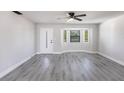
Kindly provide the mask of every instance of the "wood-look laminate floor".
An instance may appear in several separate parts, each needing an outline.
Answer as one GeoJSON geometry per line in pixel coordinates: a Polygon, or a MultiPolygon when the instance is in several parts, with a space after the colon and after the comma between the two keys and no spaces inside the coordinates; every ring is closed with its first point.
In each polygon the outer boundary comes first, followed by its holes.
{"type": "Polygon", "coordinates": [[[118,64],[108,59],[97,54],[79,53],[65,53],[63,54],[57,54],[37,55],[35,56],[19,67],[4,77],[0,79],[2,81],[119,81],[124,80],[124,66],[118,64]]]}

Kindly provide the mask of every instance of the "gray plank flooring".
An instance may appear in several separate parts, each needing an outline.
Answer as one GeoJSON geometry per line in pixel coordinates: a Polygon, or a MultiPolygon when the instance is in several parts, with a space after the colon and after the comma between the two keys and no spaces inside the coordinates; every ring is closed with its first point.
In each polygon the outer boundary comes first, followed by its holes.
{"type": "Polygon", "coordinates": [[[113,61],[106,58],[97,54],[92,54],[86,53],[79,52],[75,53],[71,53],[55,54],[49,54],[37,55],[32,58],[14,70],[2,78],[1,77],[0,81],[123,81],[124,79],[124,66],[121,65],[114,62],[113,61]]]}

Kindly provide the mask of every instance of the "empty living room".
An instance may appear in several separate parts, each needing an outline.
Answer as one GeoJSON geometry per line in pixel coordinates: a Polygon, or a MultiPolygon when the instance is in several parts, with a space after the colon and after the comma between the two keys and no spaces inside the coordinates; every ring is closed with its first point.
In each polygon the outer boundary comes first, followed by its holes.
{"type": "Polygon", "coordinates": [[[124,93],[124,54],[124,4],[122,0],[1,0],[0,3],[0,93],[124,93]]]}
{"type": "Polygon", "coordinates": [[[124,79],[124,11],[1,11],[0,14],[0,81],[123,81],[124,79]]]}

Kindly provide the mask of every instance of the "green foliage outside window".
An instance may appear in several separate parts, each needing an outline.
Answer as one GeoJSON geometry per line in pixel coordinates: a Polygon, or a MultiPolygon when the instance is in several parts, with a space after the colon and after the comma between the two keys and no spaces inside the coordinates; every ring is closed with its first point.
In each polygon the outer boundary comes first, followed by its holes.
{"type": "Polygon", "coordinates": [[[87,42],[88,42],[88,30],[85,30],[84,35],[84,41],[87,42]]]}
{"type": "Polygon", "coordinates": [[[64,42],[67,42],[67,31],[65,29],[64,34],[64,42]]]}

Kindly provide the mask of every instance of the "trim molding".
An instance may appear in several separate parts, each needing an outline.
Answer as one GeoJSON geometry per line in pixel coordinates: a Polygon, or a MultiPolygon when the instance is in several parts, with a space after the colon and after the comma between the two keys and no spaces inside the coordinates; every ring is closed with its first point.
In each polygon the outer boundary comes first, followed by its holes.
{"type": "Polygon", "coordinates": [[[102,56],[111,60],[119,64],[124,66],[124,62],[116,59],[103,53],[99,52],[96,53],[102,56]]]}
{"type": "Polygon", "coordinates": [[[23,60],[24,61],[18,62],[18,63],[11,66],[7,69],[0,73],[0,78],[4,77],[6,75],[18,67],[24,63],[28,60],[32,58],[32,57],[36,55],[37,54],[34,54],[30,56],[23,60]]]}
{"type": "Polygon", "coordinates": [[[72,52],[83,52],[88,53],[92,53],[96,54],[97,52],[98,51],[93,51],[81,50],[64,50],[66,51],[54,52],[46,53],[38,52],[35,54],[60,54],[72,52]]]}

